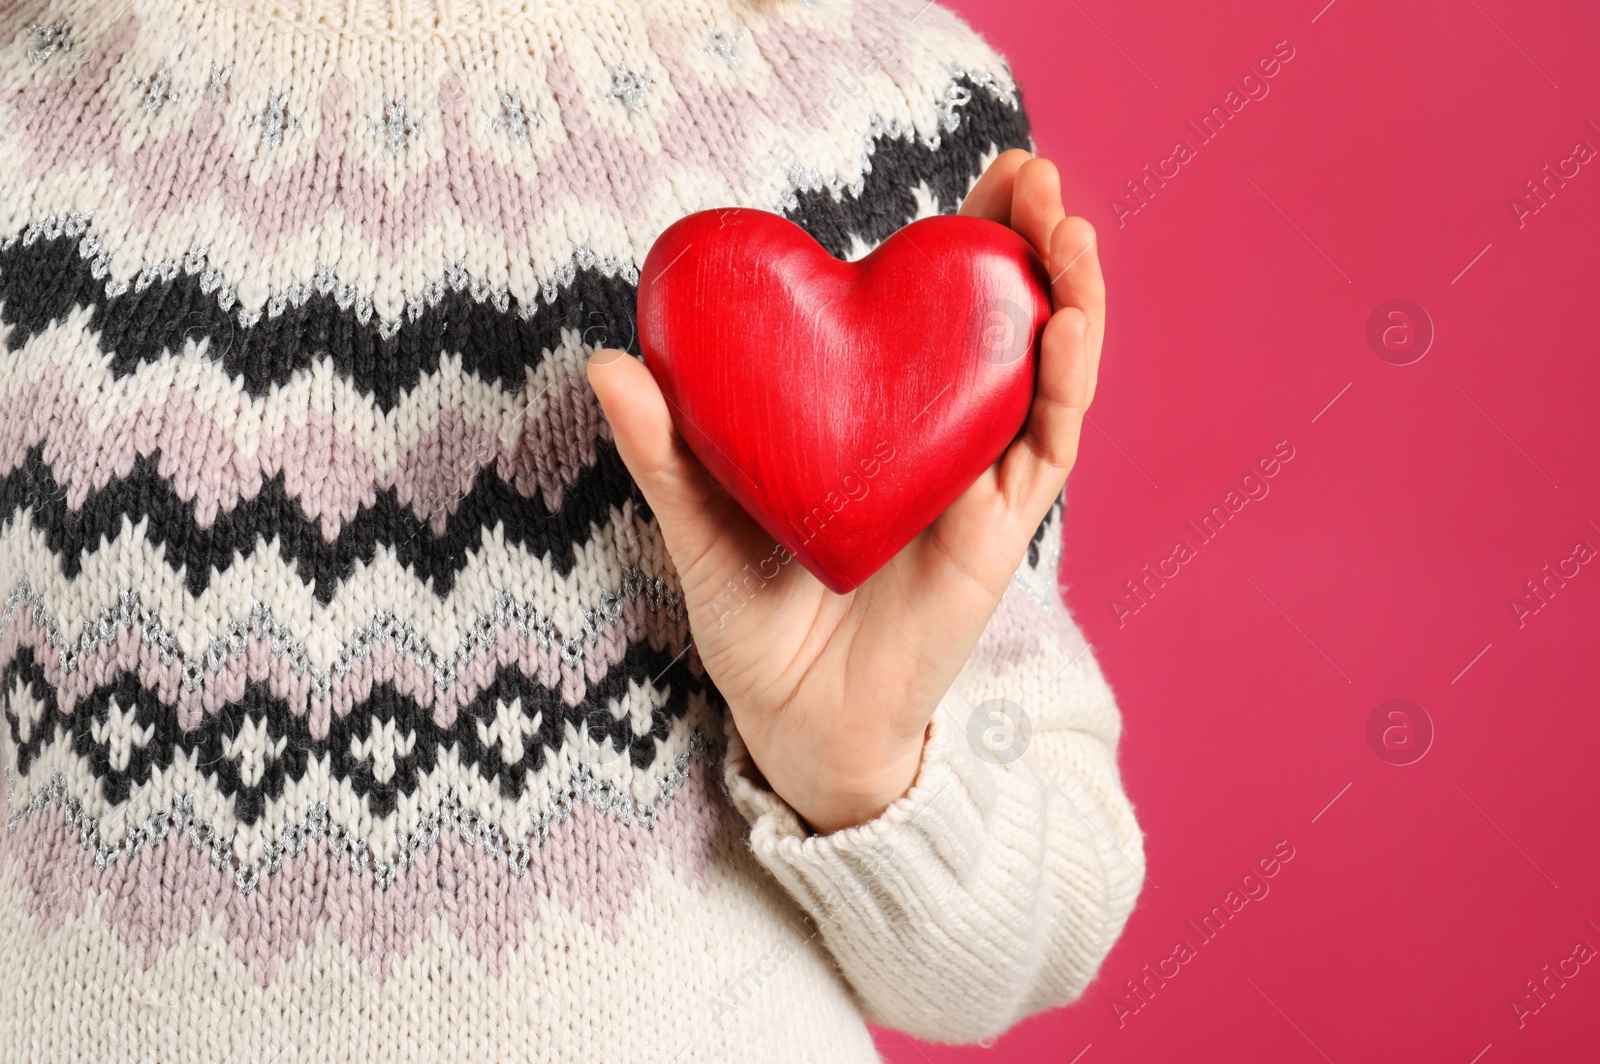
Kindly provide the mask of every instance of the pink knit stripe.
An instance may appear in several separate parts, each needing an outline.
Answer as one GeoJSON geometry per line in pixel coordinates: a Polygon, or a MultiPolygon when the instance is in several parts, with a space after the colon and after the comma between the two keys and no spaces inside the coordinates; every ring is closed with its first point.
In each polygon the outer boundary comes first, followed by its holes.
{"type": "Polygon", "coordinates": [[[230,870],[219,870],[181,833],[101,871],[62,818],[52,815],[25,818],[11,836],[0,836],[0,874],[21,884],[40,934],[82,916],[88,898],[99,895],[107,918],[148,969],[160,953],[197,934],[203,920],[221,928],[237,955],[263,987],[271,982],[278,967],[323,927],[383,980],[437,921],[450,929],[498,975],[508,955],[522,943],[531,923],[564,910],[616,941],[619,921],[641,903],[653,868],[663,866],[673,874],[705,887],[707,869],[732,841],[732,815],[706,764],[697,761],[650,828],[604,813],[581,801],[542,843],[530,841],[532,856],[525,875],[515,876],[506,860],[467,844],[456,831],[445,833],[385,890],[314,842],[246,896],[237,889],[230,870]]]}
{"type": "Polygon", "coordinates": [[[258,402],[259,413],[241,393],[239,406],[214,413],[202,405],[196,386],[173,386],[156,401],[121,404],[108,421],[96,379],[85,394],[71,382],[82,375],[50,362],[29,374],[36,380],[10,391],[0,382],[0,477],[22,466],[30,449],[45,443],[45,461],[67,492],[67,505],[80,508],[90,492],[132,472],[136,458],[159,455],[159,469],[182,499],[195,502],[195,525],[205,528],[240,502],[255,497],[264,481],[282,473],[288,493],[331,542],[363,506],[373,506],[378,491],[392,489],[439,536],[480,469],[491,466],[524,497],[538,493],[551,512],[559,509],[565,493],[597,459],[597,441],[610,439],[610,430],[587,383],[574,377],[547,394],[545,411],[526,422],[509,448],[491,425],[437,399],[438,389],[425,383],[405,412],[434,409],[434,426],[404,450],[389,445],[397,431],[360,434],[339,427],[352,421],[394,426],[399,418],[384,415],[367,399],[352,411],[343,392],[340,410],[312,408],[302,422],[280,416],[272,397],[258,402]],[[244,410],[253,414],[258,433],[245,433],[244,410]],[[240,445],[240,437],[257,436],[253,450],[240,445]]]}
{"type": "Polygon", "coordinates": [[[314,151],[285,152],[286,163],[265,167],[248,130],[224,115],[222,102],[209,98],[198,104],[188,128],[125,145],[112,95],[102,90],[137,35],[137,19],[131,15],[104,37],[78,71],[48,82],[19,84],[0,96],[27,155],[22,164],[30,177],[105,166],[113,186],[130,200],[139,228],[202,203],[218,206],[239,224],[255,255],[263,256],[339,214],[346,241],[357,235],[391,267],[437,232],[463,225],[521,248],[541,231],[565,229],[557,217],[567,203],[582,202],[628,226],[637,226],[656,201],[685,180],[730,192],[745,189],[756,142],[810,135],[821,104],[836,96],[845,77],[882,78],[900,73],[894,47],[905,29],[892,5],[858,7],[853,36],[792,24],[757,30],[751,44],[770,69],[770,81],[758,89],[700,77],[683,52],[678,32],[659,26],[646,33],[669,77],[673,100],[645,140],[626,128],[593,119],[588,108],[615,105],[602,86],[581,84],[558,51],[546,58],[543,74],[558,104],[564,136],[549,143],[535,173],[504,163],[480,145],[488,133],[454,75],[441,81],[432,100],[443,128],[443,152],[407,169],[399,184],[362,161],[370,150],[348,81],[336,74],[319,90],[314,151]]]}
{"type": "Polygon", "coordinates": [[[342,717],[371,696],[373,686],[384,683],[430,709],[438,727],[452,727],[461,709],[491,683],[499,666],[510,666],[560,695],[569,706],[581,705],[591,684],[600,682],[624,658],[629,646],[648,643],[654,651],[681,652],[688,641],[688,621],[635,597],[623,603],[621,620],[598,627],[594,641],[584,638],[576,662],[568,663],[557,640],[543,646],[538,637],[509,624],[498,631],[493,642],[458,664],[453,684],[438,686],[434,667],[421,665],[412,653],[385,640],[374,641],[369,654],[352,661],[343,676],[335,669],[328,697],[314,696],[309,672],[297,672],[288,655],[274,655],[270,637],[247,635],[244,655],[227,657],[219,670],[206,669],[200,687],[191,690],[183,686],[180,661],[164,661],[160,646],[146,643],[136,627],[121,626],[116,639],[82,655],[71,672],[63,672],[59,653],[30,610],[22,609],[0,633],[0,662],[12,662],[21,648],[29,649],[55,691],[60,713],[71,714],[81,699],[128,672],[175,710],[180,728],[190,731],[244,697],[246,681],[264,684],[296,714],[308,717],[313,738],[325,738],[334,713],[342,717]]]}

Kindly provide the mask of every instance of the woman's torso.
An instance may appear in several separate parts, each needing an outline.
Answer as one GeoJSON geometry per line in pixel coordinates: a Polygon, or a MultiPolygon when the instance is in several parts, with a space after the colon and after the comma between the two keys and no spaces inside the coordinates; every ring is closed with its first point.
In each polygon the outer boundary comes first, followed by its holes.
{"type": "Polygon", "coordinates": [[[392,1053],[429,1059],[871,1059],[870,1039],[813,930],[746,854],[719,780],[724,716],[696,658],[660,535],[618,459],[582,369],[594,346],[633,344],[636,269],[655,234],[685,212],[733,203],[786,211],[837,253],[860,252],[921,212],[951,209],[986,157],[1028,136],[1002,63],[945,12],[916,2],[528,4],[328,3],[13,3],[0,10],[0,431],[0,763],[6,775],[0,855],[0,1039],[24,1060],[290,1060],[392,1053]]]}

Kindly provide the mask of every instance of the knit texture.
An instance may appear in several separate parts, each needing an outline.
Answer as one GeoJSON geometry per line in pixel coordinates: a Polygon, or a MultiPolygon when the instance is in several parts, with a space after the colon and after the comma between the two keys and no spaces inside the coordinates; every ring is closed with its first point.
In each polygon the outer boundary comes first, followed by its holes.
{"type": "Polygon", "coordinates": [[[583,368],[598,345],[634,350],[637,267],[663,228],[692,210],[739,204],[784,212],[837,254],[858,257],[915,217],[954,210],[988,161],[1030,135],[1005,63],[952,15],[921,0],[0,0],[0,1045],[5,1061],[873,1061],[864,1016],[928,1038],[971,1041],[1081,993],[1129,916],[1143,877],[1142,837],[1118,778],[1116,705],[1056,589],[1062,510],[1052,512],[935,722],[916,787],[875,822],[819,839],[759,780],[697,655],[659,528],[619,459],[583,368]],[[966,738],[973,709],[1001,696],[1026,707],[1034,732],[1026,757],[997,766],[966,738]]]}

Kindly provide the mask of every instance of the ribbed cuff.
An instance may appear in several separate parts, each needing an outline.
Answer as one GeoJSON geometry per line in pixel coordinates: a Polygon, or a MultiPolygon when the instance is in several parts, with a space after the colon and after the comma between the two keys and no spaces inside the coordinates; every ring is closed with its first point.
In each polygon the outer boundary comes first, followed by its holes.
{"type": "Polygon", "coordinates": [[[825,835],[813,835],[800,816],[765,784],[730,720],[724,778],[734,805],[751,824],[749,843],[756,857],[816,916],[831,912],[884,876],[900,880],[935,861],[939,877],[954,876],[959,882],[981,860],[988,840],[985,825],[999,797],[995,768],[976,758],[951,710],[942,706],[930,727],[919,772],[910,790],[872,821],[825,835]]]}
{"type": "Polygon", "coordinates": [[[1143,867],[1142,841],[1116,776],[1114,756],[1101,739],[1075,729],[1035,735],[1029,752],[1039,760],[992,765],[968,746],[961,705],[943,707],[930,730],[919,775],[910,791],[875,820],[828,835],[810,835],[802,819],[765,785],[736,734],[729,732],[725,779],[732,801],[749,822],[752,854],[807,914],[874,1021],[938,1041],[963,1042],[990,1037],[1025,1015],[1080,996],[1133,908],[1143,867]]]}

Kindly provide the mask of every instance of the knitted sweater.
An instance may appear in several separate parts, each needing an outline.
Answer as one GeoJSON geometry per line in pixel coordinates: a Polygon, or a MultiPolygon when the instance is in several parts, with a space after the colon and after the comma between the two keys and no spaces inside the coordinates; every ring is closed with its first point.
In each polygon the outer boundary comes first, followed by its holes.
{"type": "Polygon", "coordinates": [[[1028,127],[1005,64],[951,14],[910,0],[0,0],[0,1025],[0,1058],[9,1061],[862,1061],[876,1059],[864,1018],[934,1040],[976,1040],[1081,993],[1128,918],[1143,877],[1142,837],[1119,781],[1115,702],[1055,587],[1062,511],[1052,513],[934,722],[915,787],[874,822],[819,838],[761,781],[697,657],[660,530],[620,461],[583,369],[596,345],[632,347],[637,269],[657,233],[686,212],[730,203],[784,211],[837,254],[859,255],[917,216],[951,210],[999,149],[1028,143],[1028,127]],[[972,710],[1004,696],[1026,709],[1023,757],[996,755],[972,710]]]}

